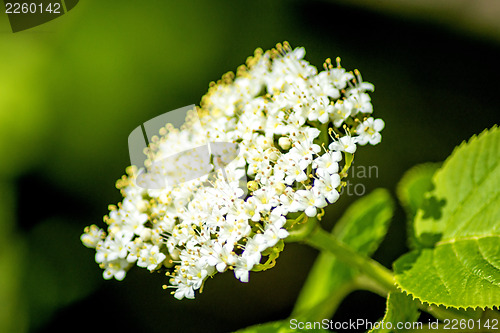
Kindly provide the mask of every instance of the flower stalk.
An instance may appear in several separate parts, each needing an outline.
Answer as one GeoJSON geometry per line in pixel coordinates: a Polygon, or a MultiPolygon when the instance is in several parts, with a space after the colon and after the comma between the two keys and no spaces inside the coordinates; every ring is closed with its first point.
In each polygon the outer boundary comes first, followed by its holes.
{"type": "Polygon", "coordinates": [[[321,251],[327,251],[335,255],[337,259],[359,270],[368,280],[370,285],[374,286],[373,289],[382,296],[386,297],[389,292],[397,290],[394,279],[394,277],[391,271],[376,261],[368,257],[356,252],[340,241],[337,238],[320,227],[316,227],[303,241],[307,244],[321,251]]]}

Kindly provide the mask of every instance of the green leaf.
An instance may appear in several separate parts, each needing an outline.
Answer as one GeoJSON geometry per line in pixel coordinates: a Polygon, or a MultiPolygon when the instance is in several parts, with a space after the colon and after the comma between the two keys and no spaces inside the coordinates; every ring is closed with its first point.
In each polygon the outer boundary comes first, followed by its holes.
{"type": "Polygon", "coordinates": [[[256,325],[243,329],[237,331],[237,333],[281,333],[304,332],[330,332],[322,328],[323,326],[321,322],[305,322],[291,319],[289,320],[285,320],[256,325]]]}
{"type": "Polygon", "coordinates": [[[407,225],[408,241],[409,246],[413,249],[419,247],[414,232],[414,227],[413,223],[419,207],[421,207],[425,197],[425,193],[433,189],[432,178],[434,174],[441,164],[442,163],[426,163],[415,166],[405,173],[397,187],[397,195],[402,205],[406,212],[408,221],[407,225]]]}
{"type": "Polygon", "coordinates": [[[476,307],[491,307],[500,305],[500,258],[498,254],[500,238],[496,236],[476,239],[467,239],[449,243],[441,243],[433,249],[424,249],[412,252],[402,257],[395,262],[394,269],[396,273],[396,280],[400,287],[425,302],[459,308],[476,307]]]}
{"type": "Polygon", "coordinates": [[[460,145],[446,161],[442,168],[435,175],[433,181],[436,187],[426,198],[416,216],[415,227],[417,237],[424,238],[426,234],[440,235],[443,240],[449,240],[459,237],[465,237],[491,235],[496,235],[500,234],[500,183],[500,132],[496,126],[490,130],[484,132],[478,137],[474,137],[467,143],[460,145]]]}
{"type": "Polygon", "coordinates": [[[434,188],[425,198],[416,215],[415,224],[415,233],[422,247],[401,257],[394,263],[395,277],[400,288],[423,302],[457,308],[489,308],[500,305],[500,143],[500,130],[495,127],[459,146],[436,173],[433,178],[434,188]]]}
{"type": "Polygon", "coordinates": [[[334,228],[332,232],[339,240],[362,254],[368,255],[372,255],[378,247],[386,234],[388,227],[394,211],[394,203],[389,192],[384,189],[377,189],[353,203],[346,211],[334,228]]]}
{"type": "MultiPolygon", "coordinates": [[[[318,320],[331,317],[344,297],[358,287],[355,282],[358,272],[337,259],[330,252],[321,252],[312,268],[299,296],[292,314],[291,318],[306,318],[312,320],[318,320]]],[[[377,189],[370,194],[360,199],[349,207],[332,232],[340,240],[362,254],[371,255],[375,251],[386,234],[389,222],[393,214],[394,204],[388,191],[383,189],[377,189]]]]}
{"type": "Polygon", "coordinates": [[[400,292],[391,292],[387,298],[386,307],[386,312],[382,320],[380,323],[368,332],[372,333],[382,333],[399,332],[411,329],[418,329],[417,323],[420,313],[418,310],[418,302],[412,300],[410,296],[400,292]],[[400,325],[409,325],[406,328],[400,325]]]}

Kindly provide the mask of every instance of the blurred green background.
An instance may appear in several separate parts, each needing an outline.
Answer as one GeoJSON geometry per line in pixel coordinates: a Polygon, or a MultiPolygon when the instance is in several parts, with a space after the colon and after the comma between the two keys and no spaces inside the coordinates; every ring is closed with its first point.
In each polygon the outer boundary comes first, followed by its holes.
{"type": "MultiPolygon", "coordinates": [[[[0,332],[48,332],[78,328],[83,331],[200,332],[226,332],[249,325],[287,317],[317,253],[299,244],[287,245],[275,268],[266,272],[251,274],[249,284],[240,283],[229,272],[206,282],[205,291],[194,300],[177,301],[161,288],[165,276],[134,268],[123,282],[103,281],[92,250],[82,247],[79,238],[84,226],[94,223],[103,226],[102,218],[107,212],[107,205],[121,200],[114,184],[129,163],[127,136],[135,127],[158,114],[200,101],[210,82],[243,63],[256,47],[267,49],[284,40],[307,49],[306,59],[320,68],[326,57],[341,56],[345,69],[359,68],[365,80],[377,86],[372,97],[376,115],[386,121],[382,145],[359,149],[355,164],[378,167],[378,177],[359,179],[368,192],[379,186],[393,190],[406,169],[420,162],[443,161],[460,142],[499,122],[500,23],[490,17],[500,17],[499,5],[489,1],[407,0],[366,1],[198,1],[174,2],[122,0],[118,2],[84,0],[64,16],[33,29],[13,34],[4,12],[0,17],[0,332]]],[[[341,320],[364,318],[374,321],[383,315],[384,299],[358,291],[347,298],[334,319],[341,320]]],[[[399,208],[389,234],[375,257],[387,266],[406,250],[404,214],[399,208]]],[[[346,196],[328,209],[325,227],[330,228],[355,196],[346,196]]]]}

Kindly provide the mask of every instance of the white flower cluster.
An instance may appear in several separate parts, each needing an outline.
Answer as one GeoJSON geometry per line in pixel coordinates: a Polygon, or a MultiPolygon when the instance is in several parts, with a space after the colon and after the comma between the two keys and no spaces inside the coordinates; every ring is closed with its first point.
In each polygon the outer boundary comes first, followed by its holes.
{"type": "MultiPolygon", "coordinates": [[[[192,111],[185,122],[190,124],[176,131],[169,123],[160,133],[161,138],[156,140],[151,149],[153,164],[175,145],[181,151],[187,142],[191,146],[207,141],[238,144],[239,153],[226,149],[209,161],[212,172],[192,180],[158,189],[145,189],[136,185],[134,168],[116,184],[124,196],[123,202],[111,207],[109,215],[105,217],[107,232],[93,225],[87,228],[81,238],[84,245],[96,249],[96,261],[104,270],[104,278],[122,280],[133,265],[166,272],[170,283],[163,288],[173,288],[175,298],[194,298],[195,291],[201,288],[207,278],[218,272],[233,270],[236,278],[243,282],[249,280],[249,271],[266,269],[275,264],[264,258],[280,251],[291,227],[299,220],[321,216],[323,208],[338,199],[344,173],[338,169],[343,154],[350,157],[359,145],[380,143],[384,121],[370,117],[373,110],[368,91],[373,91],[373,85],[362,80],[358,71],[351,73],[342,68],[338,58],[336,68],[328,59],[321,72],[304,60],[305,50],[301,48],[292,49],[286,42],[267,52],[258,49],[235,74],[227,73],[219,82],[212,84],[200,107],[192,111]],[[196,113],[200,116],[198,125],[190,120],[196,113]],[[248,192],[240,186],[240,179],[244,179],[248,192]],[[222,169],[216,162],[227,159],[222,169]]],[[[171,170],[162,170],[164,177],[171,170]]],[[[197,164],[187,158],[186,163],[197,164]]]]}

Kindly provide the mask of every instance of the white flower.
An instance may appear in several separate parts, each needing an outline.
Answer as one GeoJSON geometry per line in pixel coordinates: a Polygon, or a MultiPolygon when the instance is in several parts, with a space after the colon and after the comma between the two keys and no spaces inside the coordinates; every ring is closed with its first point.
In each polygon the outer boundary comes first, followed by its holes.
{"type": "Polygon", "coordinates": [[[219,225],[219,230],[218,237],[219,241],[228,242],[237,242],[241,239],[249,235],[251,228],[247,220],[235,217],[235,216],[228,215],[224,220],[224,222],[219,225]]]}
{"type": "Polygon", "coordinates": [[[330,79],[334,86],[338,89],[343,89],[347,86],[347,82],[353,79],[354,75],[353,74],[348,72],[343,68],[338,67],[326,72],[330,78],[330,79]]]}
{"type": "Polygon", "coordinates": [[[308,140],[301,140],[303,141],[298,141],[293,144],[293,148],[291,148],[289,153],[292,158],[299,163],[299,168],[303,170],[307,168],[311,164],[313,160],[313,154],[317,154],[321,149],[319,145],[315,144],[308,140]]]}
{"type": "Polygon", "coordinates": [[[329,173],[324,169],[320,169],[319,178],[315,180],[314,185],[313,192],[325,197],[329,203],[333,203],[338,200],[339,196],[337,189],[341,182],[340,177],[337,173],[329,173]]]}
{"type": "Polygon", "coordinates": [[[116,280],[121,281],[125,278],[127,270],[129,269],[130,265],[130,264],[127,260],[121,259],[117,259],[104,263],[106,264],[103,264],[104,271],[103,272],[103,278],[107,280],[108,280],[114,277],[116,280]]]}
{"type": "Polygon", "coordinates": [[[91,248],[95,248],[100,240],[105,236],[105,231],[99,228],[95,225],[91,225],[91,226],[85,228],[84,232],[85,233],[81,235],[81,240],[83,244],[87,247],[91,248]]]}
{"type": "Polygon", "coordinates": [[[127,254],[126,260],[131,263],[135,263],[138,259],[140,250],[142,249],[143,243],[141,238],[136,238],[133,242],[129,242],[127,245],[128,256],[127,254]]]}
{"type": "Polygon", "coordinates": [[[287,238],[288,234],[289,234],[287,230],[282,228],[278,228],[275,226],[271,224],[266,229],[263,235],[266,248],[268,247],[272,247],[281,239],[287,238]]]}
{"type": "Polygon", "coordinates": [[[342,151],[353,154],[356,150],[356,148],[357,138],[349,135],[346,135],[333,142],[330,144],[329,149],[335,151],[342,151]]]}
{"type": "Polygon", "coordinates": [[[375,119],[370,117],[357,126],[356,131],[357,135],[358,134],[357,138],[357,142],[361,145],[365,145],[369,142],[372,146],[380,143],[381,139],[380,131],[384,128],[385,124],[382,119],[375,119]]]}
{"type": "Polygon", "coordinates": [[[161,253],[157,245],[152,246],[150,245],[145,245],[145,248],[139,252],[139,259],[137,263],[138,267],[144,267],[151,271],[157,268],[166,258],[165,254],[161,253]]]}
{"type": "Polygon", "coordinates": [[[207,262],[210,266],[214,266],[218,272],[223,272],[228,265],[234,265],[236,261],[236,255],[233,251],[234,246],[230,242],[223,245],[216,241],[210,243],[210,245],[206,246],[204,250],[206,253],[207,262]]]}
{"type": "Polygon", "coordinates": [[[245,262],[248,267],[252,267],[255,265],[260,263],[261,257],[261,252],[267,248],[268,246],[265,239],[262,234],[258,234],[253,238],[249,239],[246,245],[245,244],[245,249],[241,257],[245,259],[245,262]]]}
{"type": "Polygon", "coordinates": [[[311,106],[310,112],[307,118],[312,121],[318,120],[320,123],[324,124],[328,122],[330,118],[330,114],[334,113],[334,106],[330,102],[328,98],[324,96],[320,96],[311,106]]]}
{"type": "Polygon", "coordinates": [[[249,281],[249,272],[251,268],[252,268],[254,263],[252,259],[250,263],[247,258],[248,257],[241,256],[243,257],[239,257],[237,262],[235,266],[234,273],[236,278],[245,283],[249,281]]]}
{"type": "Polygon", "coordinates": [[[317,95],[322,96],[327,96],[331,98],[336,99],[340,97],[340,93],[339,89],[343,89],[338,87],[339,85],[334,81],[334,77],[328,72],[322,72],[315,76],[314,76],[309,79],[309,83],[311,88],[317,95]]]}
{"type": "Polygon", "coordinates": [[[279,199],[282,206],[279,207],[290,207],[294,199],[294,190],[290,187],[287,186],[284,191],[283,194],[281,194],[279,199]]]}
{"type": "Polygon", "coordinates": [[[346,119],[350,117],[352,113],[353,107],[353,103],[348,100],[340,100],[335,103],[333,111],[331,118],[335,127],[340,127],[346,119]]]}
{"type": "Polygon", "coordinates": [[[352,107],[351,111],[351,115],[354,116],[359,113],[372,113],[373,111],[373,107],[371,103],[371,99],[369,95],[365,93],[354,93],[346,100],[351,103],[352,107]]]}
{"type": "Polygon", "coordinates": [[[269,218],[269,224],[277,228],[281,228],[285,225],[286,221],[286,216],[288,212],[287,208],[284,206],[279,206],[271,211],[269,218]]]}
{"type": "Polygon", "coordinates": [[[327,172],[331,174],[337,173],[339,168],[338,166],[338,162],[340,161],[342,157],[340,152],[336,151],[327,151],[321,156],[315,159],[313,163],[313,168],[317,168],[317,173],[318,171],[323,169],[327,172]]]}
{"type": "Polygon", "coordinates": [[[347,91],[346,94],[348,95],[362,93],[368,91],[374,91],[374,85],[368,82],[363,82],[363,80],[361,74],[358,70],[355,70],[356,77],[356,81],[355,85],[350,85],[350,87],[347,91]]]}
{"type": "Polygon", "coordinates": [[[128,254],[128,245],[132,238],[132,236],[128,233],[122,232],[120,231],[111,238],[106,238],[103,243],[98,245],[97,250],[97,255],[99,255],[99,262],[112,261],[118,259],[125,259],[128,254]]]}
{"type": "Polygon", "coordinates": [[[174,297],[179,300],[182,300],[183,298],[194,299],[195,297],[194,289],[192,285],[188,285],[187,283],[178,283],[176,290],[174,294],[174,297]]]}
{"type": "Polygon", "coordinates": [[[269,212],[271,209],[279,204],[279,197],[276,192],[276,191],[272,186],[267,186],[253,192],[253,196],[248,200],[252,199],[256,203],[256,207],[258,211],[264,211],[269,212]]]}
{"type": "Polygon", "coordinates": [[[282,179],[284,178],[284,182],[289,186],[295,182],[302,182],[308,179],[307,175],[304,171],[305,167],[303,169],[296,158],[300,156],[297,153],[284,156],[277,161],[274,171],[277,176],[282,179]]]}
{"type": "Polygon", "coordinates": [[[306,190],[300,190],[295,193],[294,200],[290,208],[291,211],[304,211],[308,217],[313,217],[317,215],[317,208],[324,208],[327,204],[323,195],[316,193],[316,196],[312,191],[306,190]]]}

